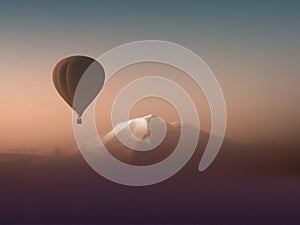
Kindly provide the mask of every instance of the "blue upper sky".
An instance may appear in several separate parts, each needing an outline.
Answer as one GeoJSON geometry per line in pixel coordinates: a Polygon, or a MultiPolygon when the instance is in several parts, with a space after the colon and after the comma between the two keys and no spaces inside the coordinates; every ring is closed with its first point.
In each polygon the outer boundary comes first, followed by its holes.
{"type": "MultiPolygon", "coordinates": [[[[235,124],[241,124],[248,129],[252,129],[255,136],[257,129],[265,129],[267,134],[270,129],[275,131],[280,130],[287,134],[290,129],[294,130],[298,129],[296,121],[300,112],[299,102],[300,64],[300,1],[187,1],[161,1],[156,0],[146,1],[83,1],[66,0],[58,1],[37,1],[0,0],[0,59],[1,63],[0,72],[1,81],[0,86],[0,103],[3,108],[14,107],[11,103],[16,98],[21,109],[27,96],[55,95],[52,84],[51,75],[54,65],[61,59],[69,55],[80,54],[98,57],[106,51],[121,44],[138,40],[155,39],[175,42],[189,48],[205,60],[215,73],[223,89],[230,117],[234,118],[235,124]],[[4,101],[4,96],[8,96],[9,101],[4,101]],[[253,122],[257,118],[261,118],[258,123],[253,122]]],[[[241,130],[236,129],[238,133],[243,134],[241,130]]]]}

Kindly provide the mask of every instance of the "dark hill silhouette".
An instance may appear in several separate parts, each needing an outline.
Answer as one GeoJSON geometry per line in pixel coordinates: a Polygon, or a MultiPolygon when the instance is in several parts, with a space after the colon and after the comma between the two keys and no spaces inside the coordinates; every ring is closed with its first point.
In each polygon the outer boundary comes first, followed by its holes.
{"type": "MultiPolygon", "coordinates": [[[[109,181],[100,176],[91,169],[84,160],[78,150],[72,155],[57,157],[49,157],[32,155],[0,154],[0,178],[1,182],[0,193],[1,204],[0,217],[0,223],[70,223],[74,224],[91,223],[128,223],[147,223],[174,224],[178,223],[225,224],[279,224],[299,224],[300,193],[299,146],[273,146],[269,144],[253,144],[249,145],[241,144],[225,139],[220,152],[213,164],[205,171],[200,173],[196,171],[209,135],[201,131],[198,147],[190,162],[176,175],[164,182],[149,187],[131,187],[119,185],[109,181]]],[[[152,155],[150,161],[161,159],[169,154],[169,150],[157,156],[152,155]]],[[[140,155],[127,158],[129,163],[138,163],[140,155]]],[[[179,130],[174,129],[166,137],[173,140],[179,130]]],[[[115,154],[121,149],[110,149],[115,154]]],[[[145,160],[141,164],[150,163],[145,160]]],[[[127,160],[125,156],[121,160],[127,160]]],[[[166,149],[162,148],[157,151],[166,149]]]]}

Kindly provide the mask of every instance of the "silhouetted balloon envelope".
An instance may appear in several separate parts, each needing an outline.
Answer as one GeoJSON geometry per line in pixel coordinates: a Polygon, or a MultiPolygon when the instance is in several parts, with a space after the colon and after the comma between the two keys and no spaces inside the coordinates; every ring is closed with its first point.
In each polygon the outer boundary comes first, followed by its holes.
{"type": "Polygon", "coordinates": [[[87,107],[94,99],[98,94],[102,88],[105,78],[105,73],[103,68],[99,62],[89,57],[85,56],[72,56],[61,60],[62,61],[58,62],[53,71],[53,81],[54,85],[58,92],[65,101],[75,110],[79,117],[77,121],[78,125],[82,122],[81,117],[84,111],[87,107]],[[76,101],[74,101],[75,94],[76,92],[76,101]],[[84,79],[80,79],[84,76],[84,79]]]}

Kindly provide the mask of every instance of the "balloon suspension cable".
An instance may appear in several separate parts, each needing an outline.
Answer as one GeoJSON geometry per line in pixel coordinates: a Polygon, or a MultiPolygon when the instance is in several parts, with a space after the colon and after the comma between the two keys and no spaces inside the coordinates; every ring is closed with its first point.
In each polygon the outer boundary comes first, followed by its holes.
{"type": "Polygon", "coordinates": [[[81,117],[78,117],[77,122],[77,124],[82,124],[82,120],[81,117]]]}

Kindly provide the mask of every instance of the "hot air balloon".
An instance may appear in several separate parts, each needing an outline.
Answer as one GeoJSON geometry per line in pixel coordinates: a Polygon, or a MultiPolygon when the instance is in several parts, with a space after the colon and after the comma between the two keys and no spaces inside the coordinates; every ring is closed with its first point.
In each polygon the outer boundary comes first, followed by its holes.
{"type": "Polygon", "coordinates": [[[85,56],[73,56],[60,60],[62,61],[58,62],[53,71],[53,81],[54,85],[58,92],[68,105],[72,107],[74,111],[78,114],[78,118],[77,123],[80,124],[82,123],[81,117],[87,107],[94,99],[98,94],[102,88],[105,78],[105,73],[103,68],[99,62],[89,57],[85,56]],[[76,100],[74,98],[76,93],[76,100]],[[83,77],[84,75],[84,79],[80,79],[83,77]]]}

